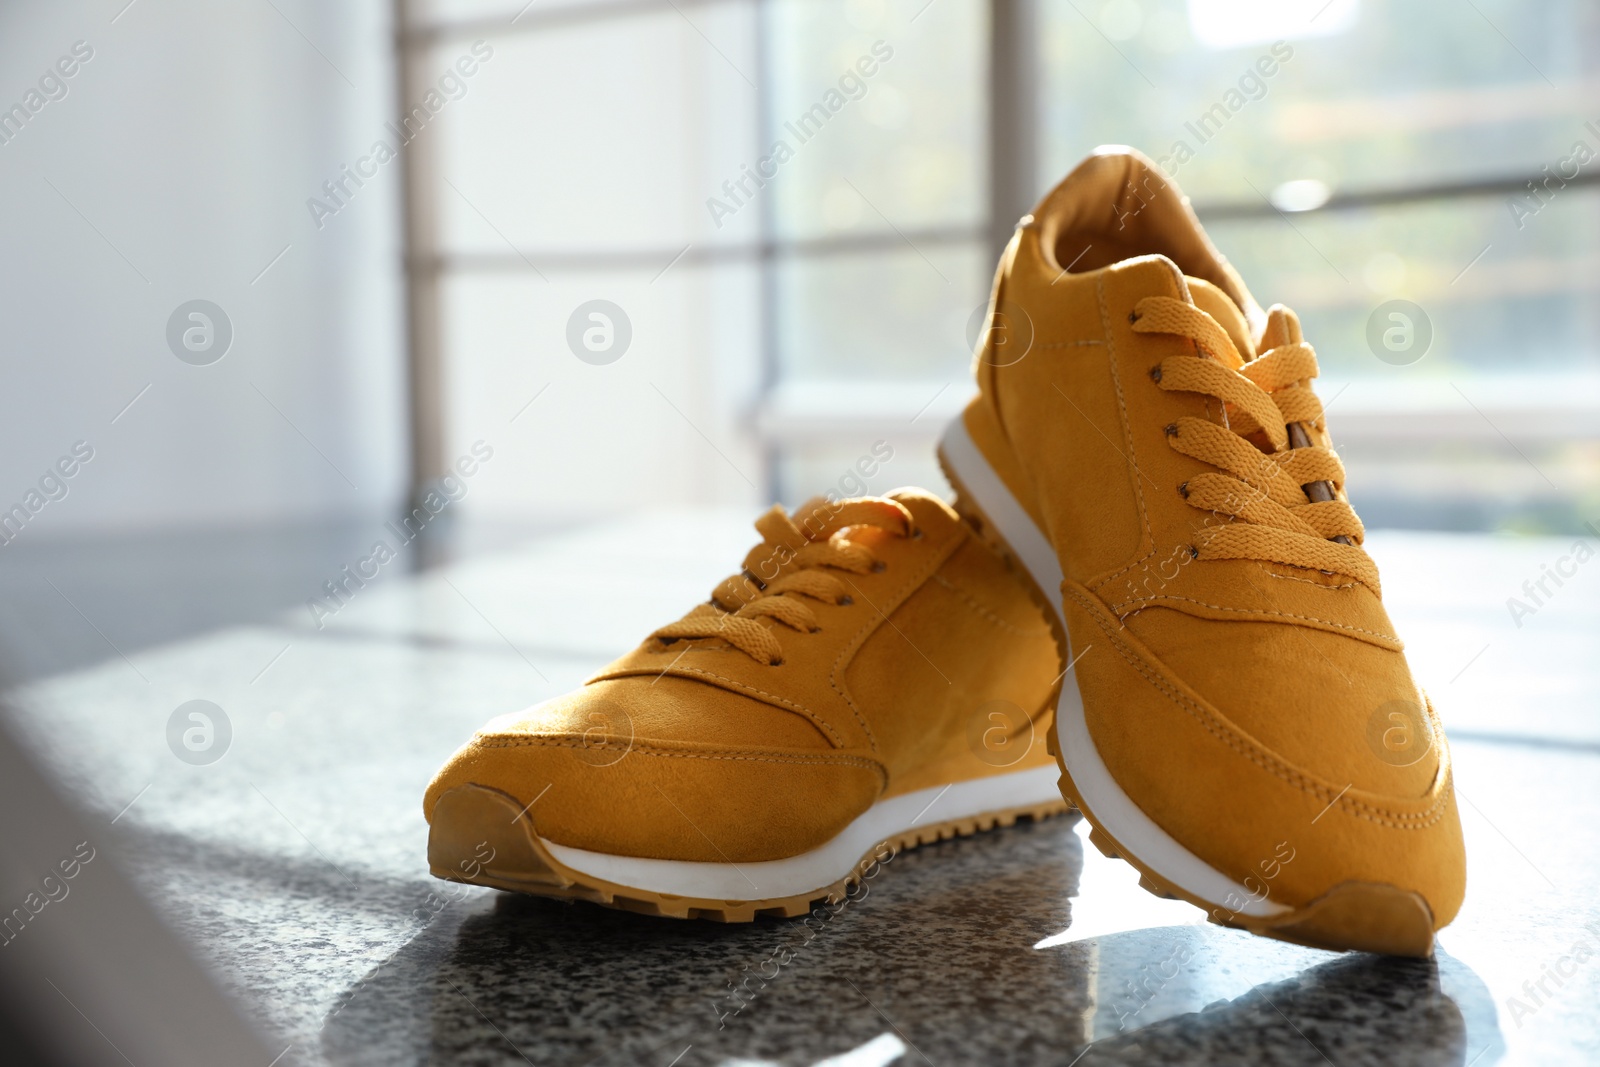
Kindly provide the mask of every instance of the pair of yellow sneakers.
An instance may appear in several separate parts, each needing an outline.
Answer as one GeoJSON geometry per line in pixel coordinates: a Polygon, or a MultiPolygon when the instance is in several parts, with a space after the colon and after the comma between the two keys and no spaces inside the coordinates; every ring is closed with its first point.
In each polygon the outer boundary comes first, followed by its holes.
{"type": "Polygon", "coordinates": [[[1198,904],[1212,921],[1307,945],[1422,956],[1462,903],[1466,868],[1447,748],[1435,712],[1409,672],[1313,389],[1318,364],[1292,310],[1262,310],[1200,228],[1185,197],[1141,154],[1105,147],[1083,162],[1021,222],[996,271],[989,329],[974,358],[980,394],[943,436],[938,455],[958,495],[954,509],[923,490],[773,509],[755,523],[762,540],[711,597],[569,694],[490,722],[449,760],[426,791],[430,868],[439,877],[665,915],[738,921],[799,914],[844,892],[885,849],[908,847],[1076,807],[1089,822],[1093,843],[1137,867],[1147,890],[1198,904]]]}

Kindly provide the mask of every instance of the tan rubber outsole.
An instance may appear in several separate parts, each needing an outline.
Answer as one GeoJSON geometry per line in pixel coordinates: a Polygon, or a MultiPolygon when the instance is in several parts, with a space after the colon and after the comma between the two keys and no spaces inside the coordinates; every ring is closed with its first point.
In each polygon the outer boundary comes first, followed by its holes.
{"type": "MultiPolygon", "coordinates": [[[[1208,922],[1304,946],[1339,951],[1363,951],[1427,959],[1433,955],[1434,924],[1431,910],[1420,894],[1386,884],[1347,882],[1336,886],[1308,904],[1269,921],[1238,914],[1195,895],[1154,872],[1104,828],[1092,810],[1086,806],[1064,763],[1059,743],[1056,718],[1052,715],[1046,738],[1048,752],[1055,757],[1062,773],[1059,785],[1064,796],[1090,823],[1090,840],[1103,855],[1129,863],[1138,872],[1140,885],[1158,897],[1183,900],[1204,910],[1208,922]]],[[[1058,610],[967,489],[940,447],[936,451],[938,463],[957,495],[953,507],[974,532],[1018,574],[1050,624],[1064,665],[1068,662],[1069,644],[1058,610]]]]}
{"type": "Polygon", "coordinates": [[[732,923],[750,922],[761,917],[790,918],[806,914],[819,902],[835,903],[876,864],[905,849],[1014,825],[1018,818],[1040,819],[1070,810],[1065,800],[1024,806],[916,827],[885,839],[869,850],[845,878],[800,895],[750,900],[718,900],[651,892],[606,881],[563,865],[546,849],[526,811],[510,795],[484,786],[468,785],[449,790],[440,798],[433,812],[428,851],[431,874],[443,879],[556,899],[580,900],[637,913],[683,919],[699,918],[732,923]]]}

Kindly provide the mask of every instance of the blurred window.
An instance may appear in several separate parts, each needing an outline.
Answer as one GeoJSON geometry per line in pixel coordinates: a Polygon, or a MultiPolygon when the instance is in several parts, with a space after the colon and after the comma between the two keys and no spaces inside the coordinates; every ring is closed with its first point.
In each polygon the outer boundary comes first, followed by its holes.
{"type": "MultiPolygon", "coordinates": [[[[1167,165],[1263,304],[1282,301],[1299,312],[1324,369],[1320,385],[1357,505],[1370,525],[1574,530],[1600,514],[1600,253],[1600,6],[1576,0],[1531,4],[1500,0],[1034,0],[1022,69],[1035,70],[1031,187],[1042,193],[1098,143],[1132,143],[1167,165]],[[1396,299],[1421,309],[1394,319],[1396,299]]],[[[507,155],[544,158],[549,142],[507,145],[486,126],[453,137],[441,168],[459,187],[440,192],[445,229],[464,253],[480,249],[517,275],[506,245],[584,250],[596,270],[633,268],[700,238],[683,216],[724,173],[677,187],[640,181],[634,161],[690,151],[696,124],[659,98],[634,101],[637,122],[598,128],[574,92],[601,93],[592,64],[682,79],[685,68],[733,62],[712,23],[725,8],[748,12],[755,41],[740,71],[759,107],[742,157],[771,176],[754,197],[727,196],[734,215],[714,231],[715,246],[761,278],[752,290],[761,319],[753,432],[768,458],[764,489],[792,498],[820,488],[882,435],[904,444],[892,481],[937,481],[926,445],[969,394],[970,327],[991,281],[990,5],[966,0],[718,0],[661,4],[563,0],[534,9],[557,23],[505,48],[528,59],[528,97],[568,111],[564,166],[609,212],[574,211],[561,197],[524,196],[495,177],[507,155]],[[659,45],[687,19],[695,28],[693,63],[659,45]],[[587,17],[601,58],[584,46],[587,17]]],[[[430,0],[437,25],[501,24],[522,5],[496,0],[430,0]]]]}
{"type": "Polygon", "coordinates": [[[1600,223],[1600,10],[1593,3],[1425,0],[1111,0],[1105,3],[1042,6],[1042,184],[1071,167],[1088,146],[1107,141],[1137,144],[1173,169],[1216,240],[1265,305],[1281,300],[1299,312],[1324,370],[1319,388],[1351,474],[1352,498],[1370,525],[1578,530],[1585,518],[1600,518],[1600,269],[1594,243],[1600,223]],[[1402,299],[1421,307],[1432,336],[1425,356],[1386,348],[1381,330],[1408,325],[1379,306],[1402,299]],[[1368,341],[1375,313],[1382,356],[1368,341]]]}

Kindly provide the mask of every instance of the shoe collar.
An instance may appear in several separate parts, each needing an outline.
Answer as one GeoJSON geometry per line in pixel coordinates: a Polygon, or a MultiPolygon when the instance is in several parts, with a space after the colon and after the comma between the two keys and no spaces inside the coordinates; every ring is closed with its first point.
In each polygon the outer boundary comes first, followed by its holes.
{"type": "Polygon", "coordinates": [[[1209,241],[1180,188],[1147,156],[1128,146],[1101,146],[1061,181],[1018,226],[1035,233],[1044,265],[1053,272],[1085,273],[1137,257],[1158,255],[1170,260],[1179,274],[1205,284],[1191,287],[1190,298],[1232,333],[1238,330],[1241,352],[1256,350],[1268,318],[1231,265],[1209,241]]]}

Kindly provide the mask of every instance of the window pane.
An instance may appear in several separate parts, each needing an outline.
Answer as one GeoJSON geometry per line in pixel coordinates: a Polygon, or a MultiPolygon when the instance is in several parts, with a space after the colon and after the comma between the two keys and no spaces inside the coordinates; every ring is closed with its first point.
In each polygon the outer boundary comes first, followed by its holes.
{"type": "Polygon", "coordinates": [[[441,23],[481,23],[484,30],[518,27],[549,12],[590,7],[602,8],[613,0],[478,0],[411,0],[414,22],[423,26],[441,23]]]}
{"type": "Polygon", "coordinates": [[[1595,309],[1600,270],[1588,236],[1600,230],[1600,193],[1573,189],[1560,193],[1518,229],[1501,198],[1447,200],[1378,210],[1325,212],[1213,224],[1207,228],[1264,305],[1281,300],[1298,313],[1323,370],[1318,392],[1328,406],[1336,445],[1349,470],[1351,500],[1369,525],[1467,529],[1498,528],[1579,532],[1585,520],[1600,518],[1600,447],[1595,440],[1600,402],[1600,316],[1595,309]],[[1412,301],[1421,313],[1402,308],[1394,320],[1390,300],[1412,301]],[[1425,349],[1404,349],[1430,333],[1425,349]]]}
{"type": "Polygon", "coordinates": [[[1600,374],[1600,321],[1595,304],[1600,278],[1592,236],[1600,231],[1600,192],[1574,189],[1561,192],[1518,230],[1502,198],[1453,199],[1380,209],[1330,211],[1208,224],[1208,233],[1240,271],[1262,305],[1283,301],[1300,314],[1326,375],[1444,384],[1465,377],[1537,376],[1540,380],[1600,374]],[[1368,344],[1367,325],[1379,305],[1397,297],[1413,301],[1425,311],[1433,339],[1422,357],[1383,348],[1386,360],[1368,344]]]}
{"type": "MultiPolygon", "coordinates": [[[[1335,445],[1347,468],[1349,498],[1367,527],[1458,530],[1501,530],[1528,533],[1587,533],[1586,523],[1600,520],[1600,451],[1595,442],[1518,434],[1513,427],[1503,439],[1492,429],[1469,440],[1445,436],[1433,442],[1408,433],[1402,421],[1390,419],[1355,437],[1337,409],[1331,418],[1335,445]]],[[[1477,415],[1463,402],[1460,413],[1468,419],[1477,415]]],[[[1497,413],[1496,424],[1511,422],[1497,413]]]]}
{"type": "Polygon", "coordinates": [[[783,503],[794,508],[815,496],[834,493],[839,496],[880,495],[900,486],[916,486],[950,499],[953,495],[924,436],[897,434],[894,427],[885,427],[874,434],[864,433],[839,438],[825,444],[803,445],[787,450],[778,467],[778,490],[783,503]]]}
{"type": "Polygon", "coordinates": [[[975,242],[893,248],[882,251],[803,256],[781,260],[777,269],[777,314],[780,377],[785,380],[966,380],[971,357],[968,324],[979,304],[986,301],[992,266],[975,242]]]}
{"type": "Polygon", "coordinates": [[[676,269],[653,282],[649,273],[565,272],[546,283],[530,273],[450,273],[442,287],[449,462],[470,453],[479,439],[495,451],[483,474],[473,480],[467,511],[497,519],[553,518],[652,506],[736,502],[749,505],[765,499],[761,454],[740,425],[755,371],[734,361],[752,348],[756,329],[750,309],[757,288],[748,270],[735,266],[697,270],[676,269]]]}
{"type": "MultiPolygon", "coordinates": [[[[661,266],[682,247],[753,231],[753,217],[717,227],[705,201],[751,151],[757,94],[744,78],[755,74],[751,13],[741,4],[713,4],[694,8],[694,24],[669,6],[652,13],[506,35],[485,43],[492,51],[456,98],[446,101],[421,135],[435,139],[445,185],[439,187],[443,244],[449,251],[512,257],[511,243],[539,265],[539,250],[611,253],[666,252],[661,266]]],[[[450,39],[433,48],[427,63],[442,76],[471,53],[473,41],[450,39]]]]}
{"type": "Polygon", "coordinates": [[[1600,135],[1586,129],[1600,8],[1575,0],[1530,4],[1504,0],[1334,0],[1281,0],[1273,5],[1275,37],[1250,40],[1254,4],[1193,0],[1113,0],[1109,3],[1041,5],[1044,45],[1042,189],[1098,143],[1130,143],[1169,162],[1186,191],[1200,202],[1255,200],[1287,180],[1316,180],[1345,190],[1537,171],[1566,157],[1579,138],[1600,152],[1600,135]]]}
{"type": "Polygon", "coordinates": [[[913,10],[893,7],[885,0],[773,0],[769,26],[772,97],[771,132],[794,156],[778,166],[775,182],[777,233],[783,237],[808,237],[837,233],[977,225],[983,209],[984,6],[976,3],[933,4],[912,21],[913,10]]]}

